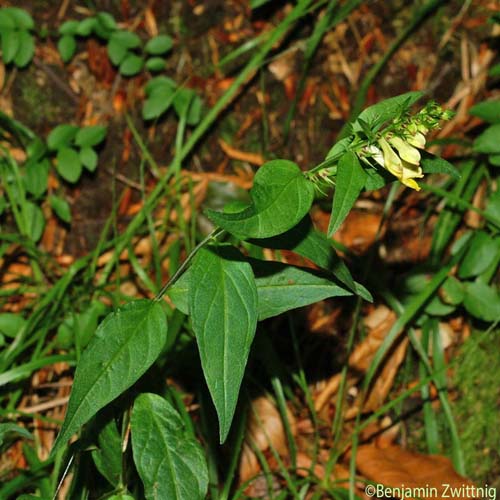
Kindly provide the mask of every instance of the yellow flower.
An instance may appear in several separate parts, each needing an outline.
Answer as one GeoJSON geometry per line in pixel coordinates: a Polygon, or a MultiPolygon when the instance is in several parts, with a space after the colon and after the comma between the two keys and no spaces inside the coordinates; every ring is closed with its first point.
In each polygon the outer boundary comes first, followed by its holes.
{"type": "MultiPolygon", "coordinates": [[[[405,185],[418,191],[420,187],[414,179],[423,177],[423,173],[420,164],[420,153],[415,147],[408,142],[398,137],[392,137],[388,140],[382,137],[377,141],[380,148],[374,145],[367,148],[368,152],[371,153],[373,159],[401,181],[405,185]]],[[[421,137],[416,137],[414,144],[422,144],[421,137]]]]}

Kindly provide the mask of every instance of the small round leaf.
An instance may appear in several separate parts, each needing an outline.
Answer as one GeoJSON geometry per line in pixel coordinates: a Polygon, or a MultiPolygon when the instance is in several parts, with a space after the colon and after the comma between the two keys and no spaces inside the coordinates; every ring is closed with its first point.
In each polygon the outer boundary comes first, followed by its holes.
{"type": "Polygon", "coordinates": [[[149,71],[154,72],[158,72],[164,70],[166,65],[164,59],[160,57],[151,57],[153,58],[149,58],[146,62],[146,69],[149,71]]]}
{"type": "Polygon", "coordinates": [[[81,175],[82,171],[82,164],[78,152],[72,148],[64,147],[58,151],[57,158],[57,170],[63,179],[71,183],[77,182],[81,175]]]}
{"type": "Polygon", "coordinates": [[[64,35],[59,39],[58,44],[58,50],[64,63],[69,62],[72,58],[76,50],[77,45],[74,36],[70,35],[64,35]]]}
{"type": "Polygon", "coordinates": [[[119,67],[119,72],[124,76],[133,76],[140,72],[143,66],[144,62],[143,58],[131,53],[129,53],[121,63],[119,67]]]}
{"type": "Polygon", "coordinates": [[[145,47],[145,51],[149,54],[154,55],[160,55],[164,54],[169,51],[172,47],[173,43],[172,38],[167,35],[160,35],[153,38],[148,41],[145,47]]]}

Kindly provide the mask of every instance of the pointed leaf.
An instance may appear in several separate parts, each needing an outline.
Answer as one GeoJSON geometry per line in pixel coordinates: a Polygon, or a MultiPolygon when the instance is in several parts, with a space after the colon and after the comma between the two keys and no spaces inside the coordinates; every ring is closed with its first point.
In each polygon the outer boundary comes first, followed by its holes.
{"type": "Polygon", "coordinates": [[[80,177],[82,172],[82,164],[78,153],[75,149],[68,147],[62,147],[57,154],[57,162],[56,169],[63,179],[71,183],[76,183],[80,177]]]}
{"type": "Polygon", "coordinates": [[[367,175],[356,156],[353,152],[347,152],[341,158],[339,162],[336,179],[336,184],[332,208],[332,212],[329,224],[328,232],[328,236],[332,236],[338,229],[347,216],[353,206],[365,184],[367,175]]]}
{"type": "Polygon", "coordinates": [[[122,471],[122,442],[120,433],[119,433],[114,419],[110,419],[99,432],[97,439],[98,449],[92,451],[92,457],[96,466],[99,471],[109,482],[114,487],[118,486],[120,479],[120,475],[122,471]]]}
{"type": "Polygon", "coordinates": [[[71,210],[69,205],[67,201],[63,198],[53,195],[49,197],[50,204],[52,209],[59,219],[60,219],[64,222],[69,223],[71,222],[71,210]]]}
{"type": "Polygon", "coordinates": [[[236,249],[229,247],[211,247],[200,250],[196,255],[190,270],[189,295],[189,306],[192,322],[198,345],[203,371],[218,415],[220,428],[220,442],[224,442],[229,431],[236,406],[239,391],[250,349],[255,334],[257,319],[257,291],[251,266],[236,249]]]}
{"type": "Polygon", "coordinates": [[[34,203],[30,201],[25,201],[25,222],[28,235],[34,242],[37,242],[42,236],[45,226],[45,220],[43,212],[39,206],[34,203]]]}
{"type": "Polygon", "coordinates": [[[182,419],[178,413],[170,403],[156,394],[141,394],[135,401],[131,419],[131,428],[133,455],[138,472],[144,485],[144,492],[146,499],[193,500],[203,500],[206,496],[208,485],[208,471],[203,452],[199,444],[186,428],[182,419]]]}
{"type": "Polygon", "coordinates": [[[100,325],[80,359],[75,374],[73,386],[64,423],[53,448],[52,454],[100,409],[116,398],[139,379],[158,357],[165,343],[167,335],[167,328],[164,311],[159,303],[147,300],[137,300],[127,304],[108,315],[100,325]]]}
{"type": "Polygon", "coordinates": [[[77,47],[76,38],[72,35],[63,35],[59,40],[57,45],[59,53],[63,62],[66,63],[70,61],[74,55],[77,47]]]}
{"type": "Polygon", "coordinates": [[[280,314],[286,311],[314,303],[329,297],[353,295],[351,292],[334,281],[328,275],[310,269],[293,266],[277,262],[260,261],[252,259],[252,267],[254,271],[258,291],[259,309],[259,320],[263,320],[280,314]]]}
{"type": "Polygon", "coordinates": [[[1,33],[2,49],[2,58],[5,64],[11,63],[14,59],[18,51],[20,44],[20,38],[19,31],[10,29],[6,29],[1,33]]]}
{"type": "Polygon", "coordinates": [[[19,47],[14,59],[15,65],[19,68],[24,68],[32,59],[34,55],[35,49],[35,45],[33,37],[28,31],[19,31],[19,47]]]}
{"type": "Polygon", "coordinates": [[[378,128],[386,122],[399,116],[416,102],[423,96],[423,92],[419,91],[413,91],[387,99],[386,99],[367,108],[360,113],[357,120],[353,123],[352,130],[356,132],[362,131],[363,127],[360,123],[360,119],[370,127],[378,128]]]}
{"type": "Polygon", "coordinates": [[[481,102],[473,106],[469,109],[469,113],[473,115],[478,117],[487,122],[494,123],[500,123],[500,99],[495,99],[497,100],[492,100],[481,102]]]}
{"type": "MultiPolygon", "coordinates": [[[[251,243],[259,246],[265,248],[290,250],[307,259],[323,269],[330,271],[336,278],[353,291],[355,290],[355,284],[349,270],[345,264],[338,256],[327,237],[321,232],[317,231],[313,226],[311,218],[308,214],[296,226],[282,234],[271,238],[255,239],[250,240],[251,243]]],[[[366,299],[371,301],[371,296],[367,295],[366,299]]]]}
{"type": "Polygon", "coordinates": [[[498,139],[500,136],[500,123],[497,123],[489,127],[478,136],[473,145],[473,150],[477,152],[493,154],[500,153],[500,144],[498,139]]]}
{"type": "Polygon", "coordinates": [[[285,160],[273,160],[263,165],[258,171],[254,179],[254,184],[250,192],[252,203],[249,207],[239,213],[222,213],[211,210],[207,210],[207,215],[214,223],[241,238],[262,238],[271,237],[283,233],[297,224],[308,212],[312,204],[314,196],[314,185],[306,179],[300,169],[295,163],[285,160]]]}
{"type": "Polygon", "coordinates": [[[460,173],[451,163],[444,159],[426,152],[423,152],[421,162],[422,169],[424,173],[442,173],[447,174],[456,179],[460,179],[460,173]]]}
{"type": "Polygon", "coordinates": [[[92,147],[83,147],[80,151],[79,156],[81,162],[86,169],[91,172],[94,172],[97,166],[98,162],[98,155],[92,147]]]}

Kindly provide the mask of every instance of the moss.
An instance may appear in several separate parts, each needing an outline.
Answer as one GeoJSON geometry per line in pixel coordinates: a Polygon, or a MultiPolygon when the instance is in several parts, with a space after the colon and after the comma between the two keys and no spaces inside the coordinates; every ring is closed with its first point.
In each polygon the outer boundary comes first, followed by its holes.
{"type": "MultiPolygon", "coordinates": [[[[19,73],[15,81],[12,93],[15,117],[23,123],[27,123],[35,132],[43,136],[52,128],[59,124],[73,121],[75,114],[75,105],[49,78],[43,71],[38,70],[31,64],[28,69],[19,73]]],[[[54,73],[62,71],[58,68],[50,67],[54,73]]],[[[65,74],[61,74],[61,79],[65,78],[65,74]]]]}
{"type": "Polygon", "coordinates": [[[500,344],[498,340],[498,332],[494,332],[487,337],[478,333],[472,336],[464,343],[459,352],[453,379],[454,385],[458,391],[458,396],[453,404],[453,408],[466,462],[466,470],[469,476],[478,484],[488,484],[500,489],[500,427],[498,423],[500,408],[500,385],[498,381],[498,375],[500,371],[500,344]]]}

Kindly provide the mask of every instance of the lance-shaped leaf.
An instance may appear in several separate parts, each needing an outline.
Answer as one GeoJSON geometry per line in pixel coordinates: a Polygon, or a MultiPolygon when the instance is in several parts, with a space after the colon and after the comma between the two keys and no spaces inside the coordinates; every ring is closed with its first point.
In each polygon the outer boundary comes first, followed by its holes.
{"type": "Polygon", "coordinates": [[[52,454],[100,409],[117,397],[139,379],[158,357],[166,341],[167,335],[167,326],[163,309],[159,303],[147,300],[138,300],[129,303],[107,316],[100,325],[80,359],[75,374],[73,386],[64,423],[52,450],[52,454]]]}
{"type": "Polygon", "coordinates": [[[310,269],[293,266],[277,262],[271,262],[252,260],[252,267],[254,271],[258,291],[259,305],[259,320],[263,320],[293,309],[314,303],[323,299],[336,296],[349,296],[353,293],[332,279],[327,275],[310,269]]]}
{"type": "Polygon", "coordinates": [[[218,415],[220,431],[220,442],[224,442],[228,434],[238,398],[239,391],[250,349],[255,334],[257,319],[257,291],[251,266],[235,248],[224,246],[204,248],[197,253],[190,269],[189,289],[188,300],[193,329],[196,337],[205,378],[218,415]]]}
{"type": "Polygon", "coordinates": [[[201,500],[205,498],[208,486],[208,472],[202,449],[194,437],[187,430],[181,417],[168,401],[155,394],[141,394],[135,401],[131,419],[131,428],[133,455],[138,472],[144,485],[144,492],[146,499],[192,500],[201,500]]]}
{"type": "MultiPolygon", "coordinates": [[[[372,301],[371,294],[360,284],[354,281],[352,289],[329,274],[295,266],[291,266],[276,262],[261,261],[256,259],[251,259],[250,262],[254,272],[258,298],[258,319],[262,320],[299,307],[305,306],[329,297],[351,295],[355,293],[366,300],[372,301]]],[[[168,292],[171,299],[177,308],[185,314],[189,314],[189,286],[192,270],[188,269],[168,292]]]]}
{"type": "Polygon", "coordinates": [[[377,130],[382,125],[390,120],[396,118],[409,108],[423,96],[423,92],[419,91],[411,91],[382,101],[371,106],[362,111],[352,125],[353,132],[358,132],[363,130],[363,123],[377,130]]]}
{"type": "Polygon", "coordinates": [[[347,152],[340,159],[337,172],[335,189],[332,207],[332,211],[328,231],[328,236],[332,236],[339,228],[353,206],[365,184],[367,174],[361,166],[357,157],[353,152],[347,152]]]}
{"type": "Polygon", "coordinates": [[[240,238],[267,238],[283,233],[294,226],[304,217],[311,207],[314,196],[314,185],[306,179],[300,169],[295,163],[285,160],[276,160],[265,163],[258,171],[254,179],[254,184],[250,192],[252,202],[250,206],[238,213],[224,213],[208,210],[207,215],[214,223],[240,238]]]}
{"type": "Polygon", "coordinates": [[[346,265],[338,256],[327,237],[322,233],[316,230],[313,225],[309,215],[307,215],[293,228],[282,234],[271,238],[257,239],[250,240],[250,242],[263,248],[280,249],[290,250],[307,259],[323,269],[330,271],[336,278],[354,292],[356,287],[350,272],[346,265]]]}

